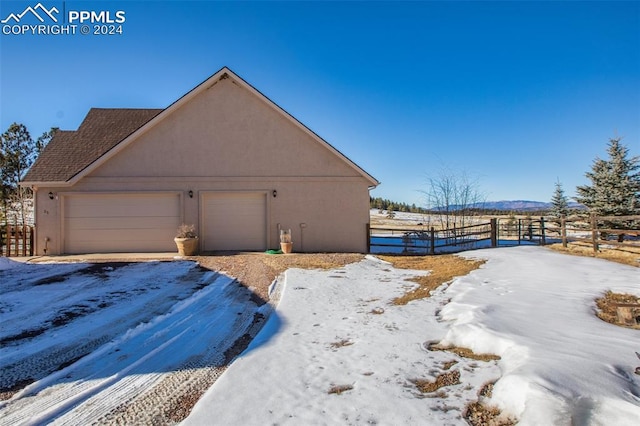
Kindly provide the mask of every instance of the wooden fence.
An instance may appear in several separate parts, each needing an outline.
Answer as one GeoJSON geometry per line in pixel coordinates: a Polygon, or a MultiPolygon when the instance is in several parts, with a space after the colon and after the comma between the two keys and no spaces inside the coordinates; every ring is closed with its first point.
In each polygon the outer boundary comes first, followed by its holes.
{"type": "Polygon", "coordinates": [[[606,244],[608,248],[640,247],[640,215],[622,216],[600,216],[592,215],[587,218],[581,217],[571,217],[567,218],[563,217],[558,220],[548,222],[547,231],[556,234],[565,248],[571,242],[588,242],[592,247],[594,252],[600,251],[600,245],[606,244]]]}
{"type": "Polygon", "coordinates": [[[381,227],[377,226],[367,227],[368,233],[368,251],[380,253],[425,254],[433,254],[445,252],[465,250],[482,246],[497,247],[497,220],[492,218],[489,222],[451,229],[437,230],[433,227],[416,226],[412,227],[381,227]]]}
{"type": "Polygon", "coordinates": [[[640,251],[640,215],[632,216],[592,216],[554,218],[548,217],[516,219],[492,219],[488,222],[457,228],[437,230],[433,227],[417,226],[377,226],[367,227],[368,245],[369,252],[382,253],[432,254],[476,248],[505,246],[519,244],[537,244],[542,245],[561,242],[565,247],[572,242],[587,242],[596,252],[600,250],[600,246],[606,244],[608,248],[618,248],[622,249],[631,247],[640,251]]]}
{"type": "Polygon", "coordinates": [[[0,225],[0,256],[10,257],[13,256],[32,256],[34,252],[34,227],[26,225],[0,225]]]}

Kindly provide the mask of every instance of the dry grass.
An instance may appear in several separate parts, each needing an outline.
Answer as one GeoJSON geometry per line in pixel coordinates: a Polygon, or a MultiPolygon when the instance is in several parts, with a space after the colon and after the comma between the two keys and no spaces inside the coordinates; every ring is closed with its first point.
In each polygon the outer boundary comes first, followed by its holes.
{"type": "Polygon", "coordinates": [[[448,370],[455,365],[458,364],[458,361],[452,360],[444,363],[442,368],[444,369],[442,370],[448,370]]]}
{"type": "Polygon", "coordinates": [[[629,328],[637,328],[632,326],[628,326],[619,322],[617,312],[617,304],[635,304],[640,303],[640,297],[634,295],[622,293],[615,293],[608,291],[600,298],[596,299],[596,303],[598,310],[595,314],[603,321],[616,325],[629,328]]]}
{"type": "Polygon", "coordinates": [[[618,249],[613,249],[601,247],[599,252],[594,252],[591,244],[586,242],[573,242],[565,248],[560,243],[547,246],[552,249],[561,252],[574,255],[599,258],[619,263],[637,267],[640,267],[640,247],[632,246],[625,246],[618,249]]]}
{"type": "Polygon", "coordinates": [[[275,278],[287,269],[291,268],[314,269],[329,269],[338,268],[353,263],[361,261],[365,255],[357,254],[329,253],[307,254],[274,255],[260,253],[251,253],[249,254],[222,254],[202,255],[188,258],[198,262],[204,267],[212,270],[224,272],[238,279],[241,284],[252,289],[257,296],[264,301],[268,300],[268,288],[275,278]]]}
{"type": "Polygon", "coordinates": [[[403,269],[426,270],[431,271],[430,275],[412,278],[411,281],[418,283],[418,287],[408,292],[404,295],[394,300],[394,304],[399,305],[404,305],[411,301],[430,297],[430,292],[441,285],[450,281],[457,277],[466,275],[478,268],[485,263],[485,260],[471,260],[452,255],[424,256],[396,256],[387,255],[378,257],[383,260],[391,263],[394,267],[403,269]]]}
{"type": "Polygon", "coordinates": [[[353,389],[353,386],[349,384],[345,385],[334,385],[329,389],[327,393],[330,394],[334,394],[338,395],[342,394],[342,393],[353,389]]]}
{"type": "Polygon", "coordinates": [[[336,349],[344,347],[353,345],[353,342],[347,339],[342,339],[342,340],[331,343],[330,346],[332,349],[336,349]]]}
{"type": "Polygon", "coordinates": [[[463,416],[471,426],[509,426],[516,425],[517,421],[510,417],[501,416],[501,412],[497,407],[491,406],[487,406],[479,402],[473,402],[468,404],[463,415],[463,416]]]}
{"type": "Polygon", "coordinates": [[[456,385],[460,383],[460,373],[457,369],[452,371],[448,371],[437,376],[435,381],[431,381],[424,379],[417,379],[409,380],[414,384],[415,384],[419,391],[423,393],[431,393],[436,391],[443,387],[456,385]]]}
{"type": "Polygon", "coordinates": [[[488,382],[483,385],[478,393],[478,396],[482,397],[491,398],[492,395],[495,382],[488,382]]]}
{"type": "Polygon", "coordinates": [[[460,347],[445,347],[438,344],[430,344],[427,349],[433,351],[444,351],[453,353],[459,356],[464,358],[482,361],[486,362],[490,361],[501,360],[500,356],[492,354],[478,354],[474,353],[471,349],[460,347]]]}

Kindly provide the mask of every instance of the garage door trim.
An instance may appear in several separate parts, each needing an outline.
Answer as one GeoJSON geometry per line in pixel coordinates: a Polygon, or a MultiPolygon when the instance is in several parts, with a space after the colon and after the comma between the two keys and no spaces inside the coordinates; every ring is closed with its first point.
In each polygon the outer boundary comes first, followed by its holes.
{"type": "Polygon", "coordinates": [[[264,197],[264,230],[263,228],[264,242],[267,248],[271,246],[271,237],[269,232],[271,201],[271,197],[268,196],[273,190],[208,190],[204,191],[199,191],[199,212],[200,220],[199,225],[201,241],[201,249],[206,251],[207,243],[206,239],[207,231],[207,227],[206,204],[205,200],[207,196],[216,195],[222,196],[226,195],[245,194],[258,194],[264,197]]]}
{"type": "Polygon", "coordinates": [[[58,193],[59,197],[59,210],[60,214],[59,218],[60,224],[60,253],[67,253],[68,247],[66,223],[67,216],[66,207],[66,200],[68,197],[79,196],[137,196],[152,196],[156,195],[177,196],[178,200],[178,216],[180,224],[184,222],[184,195],[182,191],[78,191],[76,192],[62,192],[58,193]]]}

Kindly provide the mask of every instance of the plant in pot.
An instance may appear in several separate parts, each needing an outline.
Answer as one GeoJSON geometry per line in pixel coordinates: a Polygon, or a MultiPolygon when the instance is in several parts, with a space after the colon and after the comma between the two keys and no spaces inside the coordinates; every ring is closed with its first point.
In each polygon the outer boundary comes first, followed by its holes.
{"type": "Polygon", "coordinates": [[[288,254],[292,252],[292,248],[291,231],[290,229],[286,230],[280,230],[280,242],[281,250],[284,254],[288,254]]]}
{"type": "Polygon", "coordinates": [[[198,250],[198,237],[195,232],[195,227],[196,226],[192,225],[183,224],[178,227],[177,234],[174,240],[178,249],[179,256],[192,256],[196,254],[198,250]]]}

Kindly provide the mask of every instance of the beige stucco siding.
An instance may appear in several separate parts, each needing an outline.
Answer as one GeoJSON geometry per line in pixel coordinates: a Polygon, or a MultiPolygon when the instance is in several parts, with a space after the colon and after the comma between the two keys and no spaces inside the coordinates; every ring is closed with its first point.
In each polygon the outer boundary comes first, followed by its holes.
{"type": "Polygon", "coordinates": [[[65,185],[57,187],[38,186],[36,193],[36,250],[38,254],[59,254],[65,250],[65,200],[76,194],[120,194],[124,196],[145,197],[161,193],[176,193],[179,199],[178,214],[184,223],[196,225],[198,233],[212,228],[203,203],[208,193],[255,193],[265,197],[264,220],[257,218],[256,222],[264,223],[264,232],[261,237],[269,248],[279,248],[278,229],[291,229],[295,252],[365,252],[367,248],[366,226],[369,221],[369,188],[376,181],[257,92],[231,77],[211,80],[209,87],[199,86],[192,96],[185,96],[65,185]],[[49,190],[54,194],[54,199],[49,199],[49,190]]]}
{"type": "Polygon", "coordinates": [[[285,116],[264,101],[237,85],[230,78],[218,82],[172,113],[136,141],[93,172],[91,176],[321,176],[358,176],[356,170],[337,158],[332,152],[297,126],[285,116]]]}
{"type": "Polygon", "coordinates": [[[304,179],[282,178],[267,180],[186,178],[172,179],[113,179],[95,178],[83,180],[72,188],[39,188],[36,194],[37,202],[36,222],[38,231],[36,245],[38,254],[43,254],[45,236],[49,238],[47,245],[49,255],[62,253],[63,247],[61,229],[64,216],[62,205],[65,196],[77,192],[85,193],[106,192],[131,192],[135,193],[171,191],[182,191],[180,208],[185,223],[193,223],[199,229],[207,219],[200,214],[201,194],[213,191],[261,191],[267,193],[267,232],[268,247],[278,248],[278,225],[284,229],[291,229],[295,251],[316,252],[366,252],[366,226],[369,220],[369,194],[366,181],[362,178],[308,178],[304,179]],[[58,199],[50,200],[47,194],[51,189],[58,199]],[[188,196],[188,190],[194,191],[193,199],[188,196]],[[277,198],[272,196],[274,188],[277,192],[277,198]],[[301,228],[302,223],[307,227],[301,228]]]}

